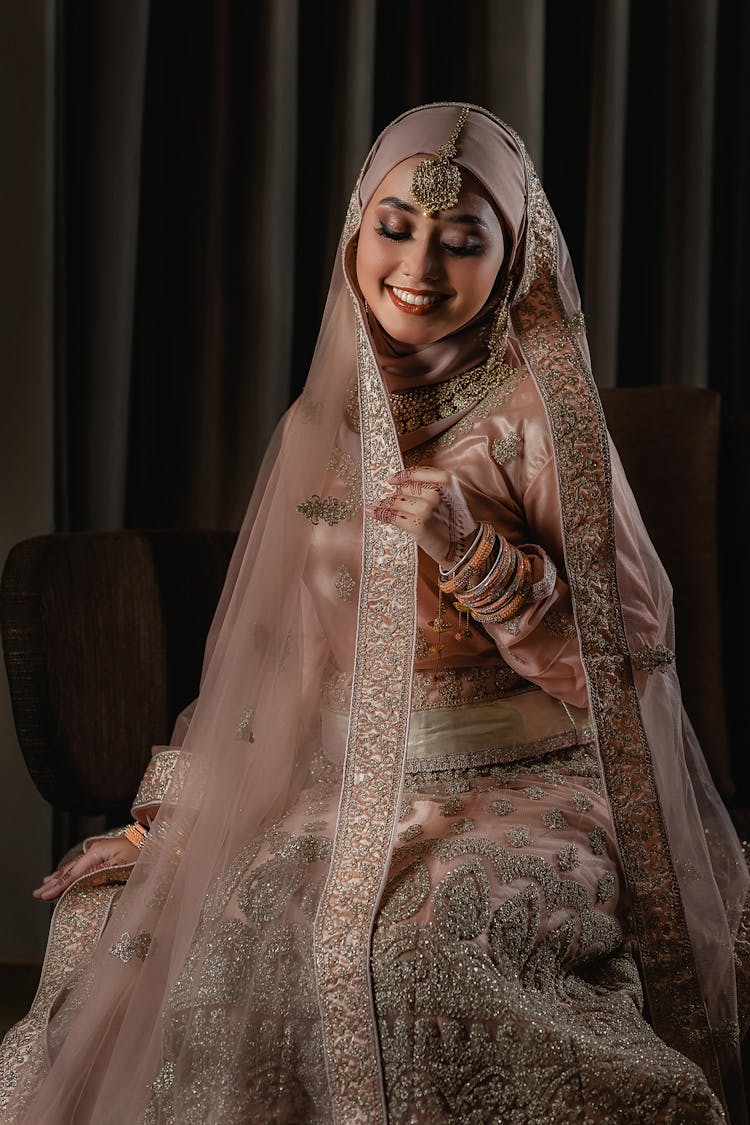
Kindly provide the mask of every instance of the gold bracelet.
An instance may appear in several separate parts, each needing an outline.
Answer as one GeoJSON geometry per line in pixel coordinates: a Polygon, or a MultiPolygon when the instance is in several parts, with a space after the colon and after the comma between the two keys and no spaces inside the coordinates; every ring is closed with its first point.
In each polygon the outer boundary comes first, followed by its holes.
{"type": "Polygon", "coordinates": [[[478,546],[461,570],[446,579],[439,578],[438,583],[439,589],[445,593],[458,593],[469,585],[491,553],[498,535],[490,523],[482,522],[480,526],[482,534],[478,546]]]}
{"type": "Polygon", "coordinates": [[[137,821],[132,824],[127,826],[122,834],[126,839],[140,850],[143,846],[148,835],[148,830],[137,821]]]}

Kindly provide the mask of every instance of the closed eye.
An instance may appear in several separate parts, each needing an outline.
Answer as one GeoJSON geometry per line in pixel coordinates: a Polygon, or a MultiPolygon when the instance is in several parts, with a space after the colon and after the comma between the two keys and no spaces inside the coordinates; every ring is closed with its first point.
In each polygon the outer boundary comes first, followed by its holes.
{"type": "Polygon", "coordinates": [[[410,238],[410,231],[395,231],[381,222],[375,229],[380,236],[397,241],[401,241],[410,238]]]}
{"type": "MultiPolygon", "coordinates": [[[[460,245],[442,242],[441,247],[452,255],[458,257],[476,256],[483,252],[485,246],[480,242],[473,242],[460,245]]],[[[375,229],[378,235],[394,241],[403,241],[412,237],[411,231],[396,231],[381,222],[375,229]]]]}

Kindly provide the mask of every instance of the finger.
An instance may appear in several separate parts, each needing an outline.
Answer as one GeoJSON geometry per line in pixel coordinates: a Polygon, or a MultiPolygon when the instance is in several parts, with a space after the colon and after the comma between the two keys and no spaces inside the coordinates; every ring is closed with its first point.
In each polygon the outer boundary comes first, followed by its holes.
{"type": "Polygon", "coordinates": [[[41,886],[32,892],[33,896],[46,901],[57,897],[80,876],[84,874],[95,865],[85,855],[80,857],[45,878],[41,886]]]}
{"type": "Polygon", "coordinates": [[[442,499],[444,495],[444,490],[443,485],[433,481],[424,481],[420,479],[410,479],[399,482],[397,486],[398,490],[397,495],[423,495],[429,493],[433,493],[442,499]]]}
{"type": "Polygon", "coordinates": [[[387,497],[382,499],[375,504],[367,507],[366,510],[367,514],[380,522],[388,524],[394,523],[398,515],[398,508],[394,497],[387,497]]]}
{"type": "Polygon", "coordinates": [[[371,514],[377,521],[394,526],[399,529],[408,531],[413,534],[422,527],[422,520],[403,505],[387,504],[382,504],[374,507],[371,514]]]}
{"type": "Polygon", "coordinates": [[[414,481],[430,482],[444,486],[450,484],[450,474],[443,470],[418,465],[401,470],[387,478],[388,482],[396,485],[414,481]]]}
{"type": "Polygon", "coordinates": [[[385,498],[370,507],[369,513],[377,518],[391,520],[395,517],[408,515],[422,523],[433,516],[436,508],[434,497],[403,496],[396,494],[385,498]]]}

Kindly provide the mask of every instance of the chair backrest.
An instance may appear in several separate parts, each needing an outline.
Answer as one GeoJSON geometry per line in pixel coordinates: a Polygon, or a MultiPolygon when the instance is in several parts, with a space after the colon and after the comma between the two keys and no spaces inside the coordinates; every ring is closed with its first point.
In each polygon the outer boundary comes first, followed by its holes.
{"type": "Polygon", "coordinates": [[[204,643],[236,537],[235,532],[132,531],[128,532],[58,534],[30,539],[17,544],[7,557],[0,586],[0,625],[16,730],[29,772],[43,796],[56,808],[79,814],[98,814],[129,807],[153,745],[167,742],[176,715],[197,694],[204,643]]]}
{"type": "Polygon", "coordinates": [[[659,387],[605,388],[600,391],[608,427],[622,460],[645,523],[674,588],[677,664],[686,710],[694,726],[718,787],[727,798],[732,795],[733,785],[730,772],[722,653],[717,508],[720,428],[720,395],[715,391],[663,385],[659,387]]]}

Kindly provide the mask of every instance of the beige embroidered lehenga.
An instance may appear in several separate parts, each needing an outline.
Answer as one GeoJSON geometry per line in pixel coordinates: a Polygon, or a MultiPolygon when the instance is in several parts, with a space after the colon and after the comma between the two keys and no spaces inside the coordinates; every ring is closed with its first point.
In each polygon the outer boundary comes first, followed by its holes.
{"type": "Polygon", "coordinates": [[[2,1050],[4,1121],[103,1125],[291,1122],[488,1123],[720,1122],[723,1097],[743,1121],[736,1052],[747,949],[741,920],[748,877],[741,851],[680,707],[669,589],[607,436],[591,374],[575,279],[554,219],[518,137],[487,113],[473,108],[456,156],[490,191],[512,234],[513,305],[504,376],[452,368],[428,390],[433,407],[412,430],[394,425],[389,367],[353,280],[351,259],[363,205],[386,171],[410,154],[436,152],[453,128],[458,107],[448,104],[412,111],[387,129],[369,156],[350,207],[316,354],[303,396],[283,420],[261,474],[210,634],[200,697],[178,723],[172,748],[157,748],[135,803],[136,815],[155,817],[149,840],[132,872],[99,873],[70,888],[56,909],[40,994],[30,1016],[7,1036],[2,1050]],[[435,567],[394,530],[363,512],[403,462],[449,468],[460,480],[474,516],[489,521],[532,560],[533,588],[511,622],[465,631],[450,602],[439,613],[435,567]]]}

